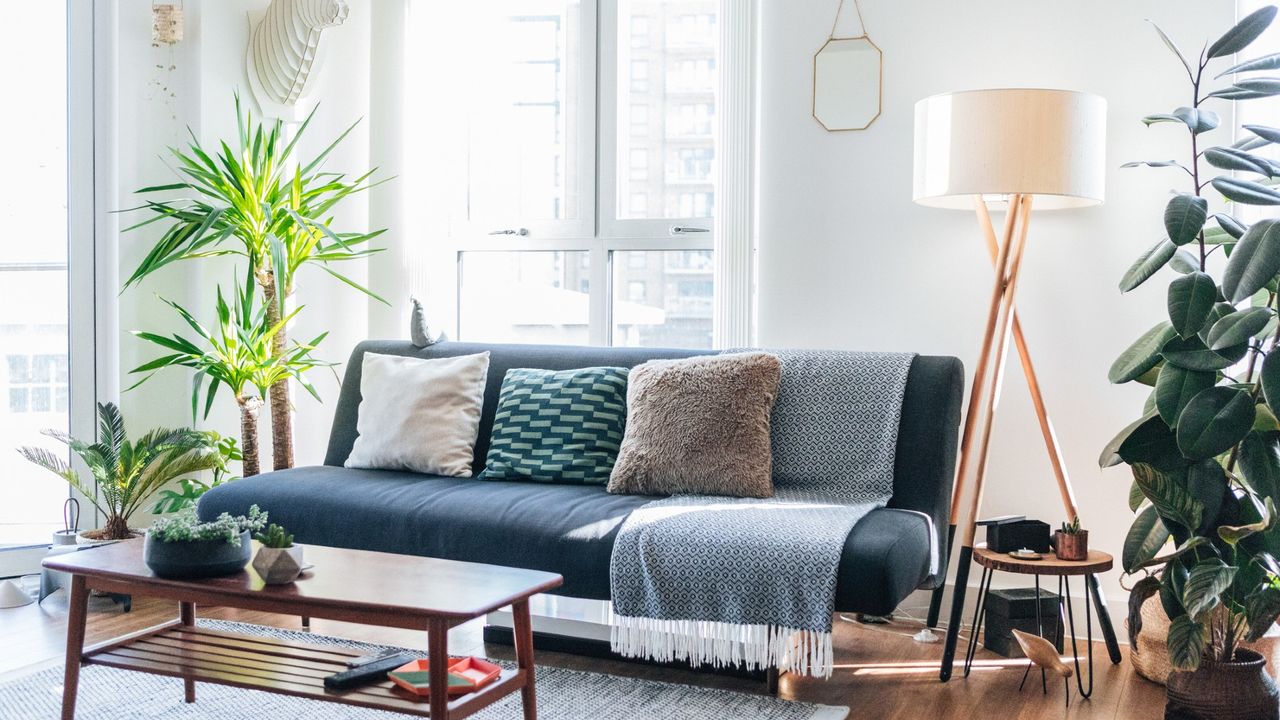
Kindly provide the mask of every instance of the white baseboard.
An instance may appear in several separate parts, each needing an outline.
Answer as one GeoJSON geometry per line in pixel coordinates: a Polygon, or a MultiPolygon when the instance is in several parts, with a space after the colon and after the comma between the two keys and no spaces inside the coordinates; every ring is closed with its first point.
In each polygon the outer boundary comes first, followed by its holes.
{"type": "Polygon", "coordinates": [[[0,546],[0,579],[17,577],[40,573],[41,562],[49,551],[49,544],[41,545],[17,546],[0,546]]]}

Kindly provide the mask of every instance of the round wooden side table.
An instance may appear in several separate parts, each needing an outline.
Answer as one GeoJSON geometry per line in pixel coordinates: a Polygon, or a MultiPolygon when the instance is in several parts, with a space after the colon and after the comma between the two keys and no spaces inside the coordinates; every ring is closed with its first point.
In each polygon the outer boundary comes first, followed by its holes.
{"type": "MultiPolygon", "coordinates": [[[[1070,637],[1078,690],[1083,698],[1088,698],[1093,690],[1092,610],[1087,587],[1084,595],[1087,633],[1087,666],[1089,673],[1087,687],[1080,671],[1080,661],[1075,638],[1074,614],[1071,603],[1069,578],[1083,575],[1087,584],[1091,576],[1110,570],[1113,565],[1113,557],[1105,552],[1091,550],[1084,561],[1060,560],[1050,552],[1038,560],[1025,560],[989,550],[984,544],[974,549],[973,559],[983,568],[979,586],[978,600],[964,665],[965,677],[969,675],[977,648],[978,639],[982,624],[983,613],[993,574],[997,571],[1035,576],[1037,633],[1047,639],[1040,608],[1040,576],[1053,576],[1058,578],[1059,620],[1054,626],[1058,633],[1062,632],[1064,615],[1067,621],[1067,633],[1070,637]]],[[[1042,668],[1042,689],[1047,693],[1047,682],[1042,668]]],[[[1030,660],[1022,680],[1024,685],[1031,668],[1030,660]]]]}

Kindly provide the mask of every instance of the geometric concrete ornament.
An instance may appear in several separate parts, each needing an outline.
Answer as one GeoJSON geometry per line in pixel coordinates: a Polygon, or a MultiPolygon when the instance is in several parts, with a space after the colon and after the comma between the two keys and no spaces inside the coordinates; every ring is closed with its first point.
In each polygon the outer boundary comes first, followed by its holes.
{"type": "MultiPolygon", "coordinates": [[[[882,83],[882,52],[866,33],[863,25],[863,33],[855,37],[836,37],[835,33],[843,0],[842,0],[829,38],[813,57],[813,118],[828,131],[860,130],[868,128],[881,113],[882,83]]],[[[863,20],[856,0],[855,4],[860,24],[863,20]]]]}
{"type": "Polygon", "coordinates": [[[303,570],[303,548],[300,544],[286,548],[279,548],[259,547],[257,552],[251,564],[262,580],[269,585],[290,583],[294,581],[303,570]]]}
{"type": "Polygon", "coordinates": [[[250,13],[250,38],[246,59],[250,87],[265,115],[288,121],[300,121],[309,111],[307,98],[318,72],[323,50],[322,42],[325,30],[342,24],[350,13],[346,0],[272,0],[264,14],[250,13]]]}

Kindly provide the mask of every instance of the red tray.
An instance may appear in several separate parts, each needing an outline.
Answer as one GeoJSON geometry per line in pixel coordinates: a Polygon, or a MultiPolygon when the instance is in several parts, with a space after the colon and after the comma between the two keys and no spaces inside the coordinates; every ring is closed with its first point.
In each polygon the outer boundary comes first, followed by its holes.
{"type": "MultiPolygon", "coordinates": [[[[500,675],[501,668],[493,663],[474,657],[450,658],[448,681],[448,694],[452,696],[466,694],[477,690],[490,683],[500,675]]],[[[429,659],[416,659],[388,673],[388,677],[397,685],[409,692],[425,697],[430,697],[429,659]]]]}

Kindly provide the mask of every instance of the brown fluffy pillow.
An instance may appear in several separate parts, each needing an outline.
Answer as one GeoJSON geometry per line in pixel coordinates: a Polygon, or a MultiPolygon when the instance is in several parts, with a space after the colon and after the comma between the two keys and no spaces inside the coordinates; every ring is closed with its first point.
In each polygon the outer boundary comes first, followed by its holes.
{"type": "Polygon", "coordinates": [[[607,488],[610,493],[662,495],[684,493],[766,498],[772,495],[770,435],[770,418],[780,379],[781,364],[777,356],[754,352],[671,360],[655,360],[639,365],[631,371],[627,393],[628,411],[624,438],[607,488]]]}

